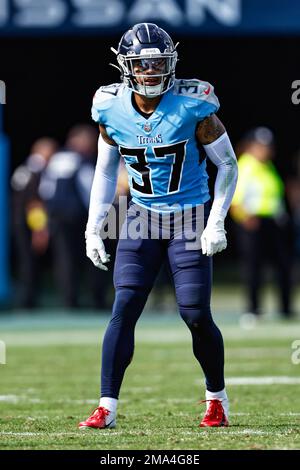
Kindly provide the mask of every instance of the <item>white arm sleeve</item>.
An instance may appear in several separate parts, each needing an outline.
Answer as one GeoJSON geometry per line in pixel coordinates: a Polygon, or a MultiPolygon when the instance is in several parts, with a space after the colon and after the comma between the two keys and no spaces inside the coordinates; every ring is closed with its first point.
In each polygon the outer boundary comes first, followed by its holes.
{"type": "Polygon", "coordinates": [[[218,138],[218,139],[211,143],[203,146],[208,157],[217,166],[218,171],[215,183],[214,192],[214,199],[211,210],[211,216],[224,220],[226,216],[234,194],[237,182],[238,170],[236,157],[227,133],[227,131],[218,138]]]}
{"type": "Polygon", "coordinates": [[[115,196],[118,176],[118,172],[120,156],[117,146],[110,145],[105,142],[100,134],[98,142],[98,157],[93,181],[90,198],[88,222],[86,231],[90,234],[95,234],[99,235],[101,229],[115,196]]]}

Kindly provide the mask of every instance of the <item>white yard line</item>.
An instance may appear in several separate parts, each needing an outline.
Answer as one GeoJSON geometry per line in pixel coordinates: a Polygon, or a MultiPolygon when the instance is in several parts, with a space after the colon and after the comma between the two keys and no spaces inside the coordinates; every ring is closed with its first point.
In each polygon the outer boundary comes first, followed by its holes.
{"type": "MultiPolygon", "coordinates": [[[[101,344],[104,333],[103,325],[99,325],[99,328],[76,330],[68,329],[47,331],[43,330],[29,331],[5,331],[1,333],[1,340],[5,341],[8,346],[41,346],[83,344],[101,344]]],[[[252,330],[243,330],[237,325],[222,325],[221,327],[225,340],[249,341],[261,339],[295,339],[300,338],[300,327],[295,325],[286,325],[270,324],[266,323],[258,326],[252,330]]],[[[160,325],[151,327],[143,325],[138,325],[136,333],[136,343],[190,343],[190,335],[188,329],[181,325],[178,318],[178,326],[170,325],[160,325]]]]}
{"type": "MultiPolygon", "coordinates": [[[[63,415],[37,415],[33,417],[31,416],[18,415],[14,415],[14,419],[24,419],[29,421],[50,420],[56,419],[61,420],[63,415]]],[[[183,402],[185,403],[189,403],[193,406],[193,400],[187,399],[183,400],[178,399],[174,400],[164,400],[164,402],[156,405],[159,407],[165,407],[167,403],[177,403],[179,404],[183,402]]],[[[287,412],[283,413],[279,413],[278,416],[295,417],[300,416],[300,412],[287,412]]],[[[230,416],[251,416],[251,412],[234,412],[230,411],[230,416]]],[[[141,416],[141,412],[134,412],[130,411],[127,415],[134,416],[141,416]]],[[[144,402],[148,403],[151,401],[145,398],[144,402]]],[[[129,401],[122,399],[122,404],[129,401]]],[[[93,399],[93,404],[96,405],[97,401],[93,399]]]]}
{"type": "MultiPolygon", "coordinates": [[[[229,428],[214,428],[214,431],[216,431],[217,435],[223,434],[226,435],[241,435],[245,436],[250,435],[264,435],[281,436],[285,434],[285,431],[279,432],[258,430],[256,429],[249,429],[249,428],[241,430],[234,430],[229,425],[229,428]]],[[[195,436],[195,432],[193,431],[183,431],[179,434],[181,435],[188,436],[195,436]]],[[[202,428],[198,430],[198,434],[200,433],[211,432],[211,429],[202,428]]]]}
{"type": "MultiPolygon", "coordinates": [[[[254,377],[256,376],[249,377],[245,377],[225,377],[226,386],[227,385],[233,386],[248,385],[258,386],[263,385],[300,385],[300,377],[280,376],[264,376],[254,377]]],[[[203,385],[203,379],[196,379],[195,383],[198,385],[203,385]]]]}
{"type": "MultiPolygon", "coordinates": [[[[11,436],[24,437],[41,436],[45,437],[46,436],[50,437],[71,436],[84,436],[90,435],[91,430],[86,431],[88,432],[83,432],[78,429],[78,432],[26,432],[0,431],[0,436],[11,436]]],[[[109,437],[110,436],[114,434],[120,434],[117,432],[112,432],[110,429],[109,433],[109,437]]]]}
{"type": "MultiPolygon", "coordinates": [[[[98,430],[88,430],[84,431],[78,430],[78,432],[58,432],[60,433],[52,432],[24,432],[0,431],[1,436],[31,437],[42,436],[54,437],[69,436],[91,436],[91,434],[95,434],[98,430]]],[[[271,435],[282,436],[285,432],[264,431],[252,429],[237,430],[235,431],[229,428],[223,429],[218,429],[218,434],[231,435],[271,435]]],[[[195,431],[182,431],[179,435],[188,436],[193,436],[195,437],[197,433],[206,432],[208,431],[205,429],[201,429],[195,428],[195,431]]],[[[116,431],[108,430],[109,432],[102,435],[103,436],[109,437],[113,435],[120,435],[124,431],[116,431]]],[[[150,431],[144,434],[150,435],[157,434],[150,431]]],[[[129,434],[134,434],[134,432],[129,432],[129,434]]]]}
{"type": "Polygon", "coordinates": [[[289,385],[295,385],[300,384],[300,377],[278,376],[265,376],[267,377],[261,376],[263,377],[232,377],[226,378],[226,384],[231,385],[282,385],[280,384],[289,385]]]}
{"type": "Polygon", "coordinates": [[[22,401],[26,401],[28,403],[45,403],[49,402],[54,403],[60,403],[67,404],[65,403],[76,404],[88,404],[96,406],[97,402],[97,399],[72,399],[66,398],[54,400],[45,400],[38,398],[31,398],[25,395],[19,395],[21,396],[13,395],[0,395],[0,402],[14,403],[18,403],[22,401]]]}
{"type": "MultiPolygon", "coordinates": [[[[245,385],[250,386],[281,385],[300,385],[300,377],[280,376],[265,376],[257,377],[253,376],[251,377],[226,377],[226,384],[229,386],[241,386],[245,385]]],[[[97,402],[97,398],[89,399],[75,399],[65,398],[50,400],[45,400],[38,397],[30,397],[25,395],[6,394],[8,395],[0,395],[0,403],[2,402],[16,404],[25,401],[31,404],[39,404],[47,402],[68,404],[87,405],[96,406],[97,402]]],[[[185,398],[172,398],[163,400],[163,403],[177,404],[184,403],[192,403],[193,400],[185,398]]],[[[130,389],[136,393],[151,393],[157,389],[157,387],[134,387],[130,389]]],[[[146,398],[145,396],[144,403],[157,403],[157,398],[146,398]]],[[[285,413],[281,415],[299,416],[300,413],[285,413]]],[[[203,385],[203,380],[198,379],[194,382],[198,385],[203,385]]],[[[123,399],[123,404],[129,400],[123,399]]]]}
{"type": "Polygon", "coordinates": [[[0,402],[17,403],[20,401],[20,397],[19,397],[15,395],[0,395],[0,402]]]}

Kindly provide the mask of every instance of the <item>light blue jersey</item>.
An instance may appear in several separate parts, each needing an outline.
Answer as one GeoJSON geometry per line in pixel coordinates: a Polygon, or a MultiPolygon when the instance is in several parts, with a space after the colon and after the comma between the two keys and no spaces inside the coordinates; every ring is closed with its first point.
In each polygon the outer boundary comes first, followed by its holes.
{"type": "Polygon", "coordinates": [[[208,83],[195,79],[189,80],[177,79],[173,88],[163,95],[156,109],[148,119],[144,118],[132,105],[132,93],[124,84],[116,84],[100,87],[93,98],[92,117],[96,122],[105,126],[108,135],[119,147],[120,153],[124,158],[128,173],[130,190],[133,202],[153,210],[166,211],[182,207],[186,204],[197,205],[204,203],[210,199],[207,180],[206,159],[201,159],[195,135],[197,124],[208,116],[218,111],[219,107],[219,102],[213,91],[213,86],[208,83]]]}

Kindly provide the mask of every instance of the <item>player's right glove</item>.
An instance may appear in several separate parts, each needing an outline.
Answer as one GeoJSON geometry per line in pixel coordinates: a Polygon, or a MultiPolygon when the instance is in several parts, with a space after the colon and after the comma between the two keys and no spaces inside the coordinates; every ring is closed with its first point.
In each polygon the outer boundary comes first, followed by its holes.
{"type": "Polygon", "coordinates": [[[108,267],[104,265],[110,261],[110,254],[106,253],[104,244],[102,240],[98,234],[85,232],[86,246],[86,254],[88,258],[90,258],[93,263],[97,268],[107,271],[108,267]]]}

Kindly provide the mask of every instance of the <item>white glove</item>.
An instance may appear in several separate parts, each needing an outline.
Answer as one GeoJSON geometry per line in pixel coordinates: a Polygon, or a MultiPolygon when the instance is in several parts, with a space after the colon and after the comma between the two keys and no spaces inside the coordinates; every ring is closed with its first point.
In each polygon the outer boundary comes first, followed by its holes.
{"type": "Polygon", "coordinates": [[[97,268],[107,271],[108,267],[103,263],[108,263],[110,260],[110,254],[106,253],[104,244],[102,240],[99,235],[89,233],[85,232],[86,244],[86,254],[88,258],[90,258],[93,263],[97,268]]]}
{"type": "Polygon", "coordinates": [[[224,228],[224,220],[219,218],[220,219],[214,219],[213,217],[209,217],[207,224],[203,232],[201,237],[201,241],[202,253],[208,255],[206,256],[211,256],[218,252],[220,252],[227,248],[226,232],[224,228]]]}

